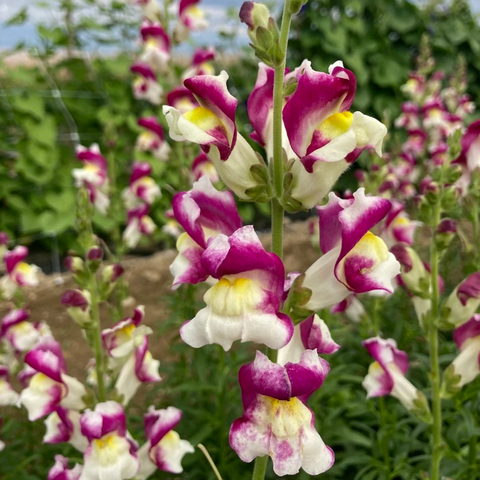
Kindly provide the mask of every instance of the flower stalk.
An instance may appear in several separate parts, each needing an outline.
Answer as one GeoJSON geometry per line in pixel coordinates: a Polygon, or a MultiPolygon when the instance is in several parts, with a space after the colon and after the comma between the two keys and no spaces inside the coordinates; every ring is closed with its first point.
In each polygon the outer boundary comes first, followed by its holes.
{"type": "MultiPolygon", "coordinates": [[[[431,480],[440,480],[441,447],[442,415],[441,402],[439,359],[439,350],[438,331],[436,323],[439,311],[439,288],[438,279],[439,253],[435,242],[431,242],[430,251],[431,279],[431,315],[428,330],[428,337],[430,356],[430,374],[432,390],[432,409],[433,413],[432,440],[431,480]]],[[[441,212],[440,202],[438,200],[433,207],[433,227],[435,230],[440,222],[441,212]]]]}

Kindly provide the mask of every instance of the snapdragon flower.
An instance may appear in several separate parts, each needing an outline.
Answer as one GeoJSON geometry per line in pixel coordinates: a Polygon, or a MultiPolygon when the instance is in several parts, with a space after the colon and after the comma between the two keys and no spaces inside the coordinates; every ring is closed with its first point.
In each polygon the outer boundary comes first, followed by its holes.
{"type": "Polygon", "coordinates": [[[277,363],[284,365],[289,362],[294,363],[299,363],[302,355],[305,350],[313,350],[320,354],[333,354],[341,347],[332,338],[330,331],[325,321],[315,314],[295,326],[293,336],[289,343],[278,351],[278,356],[277,363]]]}
{"type": "Polygon", "coordinates": [[[280,476],[297,474],[302,467],[309,475],[318,475],[330,469],[334,463],[334,452],[325,444],[315,428],[314,414],[306,405],[309,396],[320,387],[329,370],[328,363],[319,357],[315,351],[307,350],[302,355],[299,364],[288,363],[284,366],[272,362],[264,355],[257,351],[255,361],[241,367],[239,375],[244,411],[243,416],[234,422],[230,431],[230,445],[244,462],[249,462],[258,457],[269,455],[272,459],[275,473],[280,476]]]}
{"type": "Polygon", "coordinates": [[[43,438],[43,443],[50,444],[69,443],[80,452],[84,452],[88,446],[88,441],[85,436],[82,435],[80,427],[80,418],[81,414],[77,411],[64,408],[60,406],[48,416],[44,422],[46,428],[46,432],[43,438]]]}
{"type": "Polygon", "coordinates": [[[205,14],[203,10],[199,8],[198,4],[199,4],[201,0],[180,0],[178,14],[180,20],[182,24],[190,30],[194,31],[199,30],[203,30],[208,27],[208,23],[205,18],[205,14]]]}
{"type": "Polygon", "coordinates": [[[150,205],[158,198],[161,196],[161,191],[159,187],[156,183],[150,176],[152,172],[152,166],[147,162],[134,162],[129,182],[129,186],[122,192],[122,198],[126,205],[127,209],[133,209],[143,203],[150,205]]]}
{"type": "Polygon", "coordinates": [[[191,169],[194,180],[197,181],[203,176],[207,176],[212,183],[217,183],[220,178],[217,171],[215,167],[206,154],[203,152],[193,160],[191,169]]]}
{"type": "Polygon", "coordinates": [[[105,158],[101,153],[98,144],[92,144],[89,148],[79,145],[77,148],[77,158],[85,165],[80,169],[73,169],[72,174],[75,180],[76,187],[86,187],[89,194],[90,201],[97,209],[101,214],[106,214],[110,201],[108,195],[108,181],[107,162],[105,158]]]}
{"type": "Polygon", "coordinates": [[[464,168],[470,173],[474,171],[475,169],[480,168],[480,120],[471,123],[467,128],[461,140],[461,152],[458,158],[453,162],[461,165],[464,168]]]}
{"type": "Polygon", "coordinates": [[[183,472],[181,462],[185,454],[194,452],[194,448],[188,441],[181,439],[179,435],[174,429],[179,423],[182,417],[182,412],[173,406],[166,409],[155,410],[154,406],[150,406],[147,413],[144,417],[145,433],[147,441],[138,451],[138,457],[140,461],[140,470],[135,478],[138,480],[144,480],[154,473],[157,469],[171,473],[178,474],[183,472]]]}
{"type": "Polygon", "coordinates": [[[143,236],[149,236],[154,232],[157,227],[149,215],[150,206],[147,204],[141,204],[127,212],[127,225],[123,233],[123,240],[129,248],[135,248],[143,236]]]}
{"type": "Polygon", "coordinates": [[[42,325],[33,323],[29,321],[30,315],[25,309],[16,309],[11,311],[1,320],[0,335],[0,339],[5,339],[13,347],[16,352],[25,352],[30,350],[39,341],[42,336],[42,325]]]}
{"type": "Polygon", "coordinates": [[[334,314],[338,313],[342,313],[346,315],[348,319],[356,323],[358,323],[364,318],[366,313],[363,305],[359,299],[353,294],[352,294],[347,297],[341,302],[335,305],[331,308],[330,312],[334,314]]]}
{"type": "Polygon", "coordinates": [[[152,22],[145,20],[142,24],[140,29],[143,45],[143,51],[140,57],[140,61],[151,66],[153,70],[161,73],[168,71],[168,63],[170,59],[170,40],[168,35],[165,31],[160,23],[156,22],[152,22]]]}
{"type": "Polygon", "coordinates": [[[250,192],[254,191],[259,184],[251,172],[251,167],[257,165],[264,166],[263,162],[258,158],[254,150],[242,136],[238,134],[235,122],[235,114],[238,101],[228,92],[227,87],[228,74],[223,70],[219,76],[204,75],[198,76],[185,80],[184,84],[193,94],[200,106],[182,114],[179,110],[168,105],[163,106],[163,112],[169,125],[171,138],[176,141],[188,141],[199,144],[209,157],[225,184],[243,200],[251,200],[250,192]]]}
{"type": "Polygon", "coordinates": [[[156,383],[162,380],[158,372],[160,362],[154,359],[148,349],[149,344],[148,337],[144,336],[141,344],[137,346],[132,354],[128,357],[120,371],[115,385],[115,389],[121,398],[124,405],[127,405],[142,383],[156,383]]]}
{"type": "Polygon", "coordinates": [[[363,345],[368,351],[375,361],[370,365],[367,375],[362,384],[367,392],[367,398],[390,395],[396,398],[409,410],[422,418],[429,419],[430,413],[427,400],[423,393],[418,390],[405,376],[409,368],[408,358],[406,353],[398,349],[395,340],[391,339],[385,340],[379,337],[375,337],[364,341],[363,345]]]}
{"type": "Polygon", "coordinates": [[[54,466],[50,469],[48,473],[47,480],[80,480],[82,473],[83,467],[77,464],[71,469],[68,468],[69,459],[61,455],[55,455],[55,462],[54,466]]]}
{"type": "Polygon", "coordinates": [[[166,161],[169,159],[171,150],[169,145],[165,139],[163,130],[156,117],[143,117],[137,120],[138,125],[146,129],[137,137],[136,148],[141,151],[151,151],[158,160],[166,161]]]}
{"type": "Polygon", "coordinates": [[[166,100],[166,104],[170,106],[179,111],[182,115],[189,111],[193,110],[199,106],[196,100],[191,91],[183,86],[175,88],[167,93],[166,100]]]}
{"type": "Polygon", "coordinates": [[[126,419],[123,407],[114,401],[107,401],[96,405],[94,410],[88,410],[80,417],[81,432],[88,439],[89,445],[84,454],[84,465],[80,480],[98,480],[113,479],[117,480],[132,479],[138,473],[140,466],[136,451],[136,444],[128,438],[128,433],[126,429],[126,419]]]}
{"type": "Polygon", "coordinates": [[[14,390],[10,383],[10,376],[8,367],[0,364],[0,406],[17,405],[19,397],[18,393],[14,390]]]}
{"type": "Polygon", "coordinates": [[[465,323],[454,330],[453,338],[460,352],[451,364],[446,369],[443,376],[444,383],[443,388],[444,394],[450,394],[455,393],[460,390],[463,386],[473,381],[480,373],[480,314],[475,314],[465,323]]]}
{"type": "Polygon", "coordinates": [[[151,67],[144,63],[138,62],[131,66],[130,70],[137,75],[132,85],[133,94],[136,99],[141,100],[146,100],[154,105],[161,105],[163,94],[163,88],[158,82],[155,74],[151,67]]]}
{"type": "Polygon", "coordinates": [[[219,344],[227,351],[235,340],[260,342],[271,348],[278,349],[286,345],[293,335],[293,325],[291,319],[280,311],[283,295],[285,271],[281,259],[273,253],[266,252],[251,225],[236,230],[231,236],[220,234],[210,241],[206,249],[201,255],[202,268],[219,281],[204,294],[205,307],[200,310],[192,320],[186,322],[180,329],[180,335],[187,344],[196,348],[212,343],[219,344]]]}
{"type": "Polygon", "coordinates": [[[405,211],[405,207],[402,203],[395,200],[391,200],[392,206],[385,219],[385,222],[382,229],[381,236],[389,248],[395,244],[401,242],[407,245],[413,245],[415,231],[422,222],[411,220],[405,211]]]}
{"type": "Polygon", "coordinates": [[[390,201],[380,197],[367,197],[362,187],[354,193],[352,199],[343,200],[330,192],[328,205],[318,207],[320,230],[320,246],[324,255],[306,271],[303,286],[312,292],[310,300],[305,304],[305,308],[314,311],[337,304],[353,293],[371,293],[393,292],[392,280],[400,271],[400,264],[389,251],[383,240],[369,231],[382,220],[390,209],[390,201]]]}
{"type": "Polygon", "coordinates": [[[191,65],[188,69],[183,72],[181,77],[182,81],[188,78],[193,77],[199,75],[213,75],[215,72],[213,67],[210,62],[215,59],[216,51],[215,53],[215,48],[211,47],[207,49],[196,49],[193,55],[191,65]]]}
{"type": "Polygon", "coordinates": [[[28,387],[23,390],[20,395],[21,404],[27,409],[29,421],[34,421],[54,412],[58,406],[73,410],[80,411],[85,408],[85,404],[81,398],[86,395],[86,390],[82,383],[66,374],[66,364],[59,344],[51,337],[44,337],[25,357],[25,363],[37,372],[29,380],[28,387]]]}
{"type": "Polygon", "coordinates": [[[0,298],[7,300],[11,299],[19,287],[32,287],[37,286],[39,282],[38,277],[40,270],[39,266],[27,264],[24,260],[28,255],[28,248],[23,246],[17,246],[13,250],[5,252],[2,258],[6,268],[6,274],[0,280],[0,298]]]}
{"type": "Polygon", "coordinates": [[[178,255],[169,268],[174,278],[172,289],[183,283],[190,283],[195,284],[206,280],[209,274],[201,263],[201,256],[210,241],[219,234],[231,235],[243,225],[237,209],[233,195],[229,192],[221,192],[215,189],[207,176],[202,176],[193,186],[190,191],[177,193],[172,201],[173,211],[178,222],[186,231],[178,237],[177,244],[178,255]]]}
{"type": "Polygon", "coordinates": [[[349,111],[354,99],[356,87],[356,79],[352,72],[344,68],[341,61],[336,62],[329,67],[329,73],[317,72],[311,68],[310,62],[305,61],[296,73],[297,87],[286,103],[283,109],[283,119],[289,142],[298,159],[292,166],[293,182],[291,192],[291,196],[306,208],[310,208],[317,204],[332,187],[338,178],[359,155],[365,148],[372,148],[381,156],[382,143],[387,131],[386,127],[377,120],[362,113],[349,111]]]}

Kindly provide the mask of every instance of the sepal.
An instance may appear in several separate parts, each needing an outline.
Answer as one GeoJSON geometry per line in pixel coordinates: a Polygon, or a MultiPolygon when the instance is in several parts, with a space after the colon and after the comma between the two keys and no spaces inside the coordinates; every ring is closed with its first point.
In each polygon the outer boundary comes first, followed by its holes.
{"type": "Polygon", "coordinates": [[[413,408],[411,409],[411,413],[424,422],[428,424],[432,424],[432,416],[427,398],[421,391],[417,390],[417,398],[413,402],[413,408]]]}
{"type": "Polygon", "coordinates": [[[443,373],[442,383],[441,390],[441,398],[448,399],[452,398],[453,396],[461,390],[461,375],[455,372],[455,366],[452,364],[450,364],[443,373]]]}

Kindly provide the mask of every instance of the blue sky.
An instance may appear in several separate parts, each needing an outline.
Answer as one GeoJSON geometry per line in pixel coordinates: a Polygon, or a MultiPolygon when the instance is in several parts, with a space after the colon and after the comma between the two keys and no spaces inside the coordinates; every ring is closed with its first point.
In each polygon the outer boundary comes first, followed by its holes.
{"type": "MultiPolygon", "coordinates": [[[[46,23],[50,23],[56,20],[60,20],[58,12],[54,8],[50,9],[42,9],[37,6],[38,0],[0,0],[0,48],[5,48],[12,47],[22,41],[25,41],[30,44],[35,41],[36,33],[36,22],[41,21],[46,23]],[[22,26],[5,28],[3,23],[20,10],[23,6],[29,6],[31,16],[31,20],[22,26]]],[[[210,20],[211,26],[207,32],[202,32],[195,35],[194,38],[198,43],[215,43],[219,40],[215,32],[213,36],[211,31],[216,32],[226,23],[225,18],[226,9],[231,6],[239,8],[244,0],[202,0],[202,6],[206,11],[210,20]]],[[[247,40],[245,28],[239,28],[239,41],[243,43],[247,43],[247,40]]],[[[480,12],[480,0],[469,0],[475,11],[480,12]]]]}

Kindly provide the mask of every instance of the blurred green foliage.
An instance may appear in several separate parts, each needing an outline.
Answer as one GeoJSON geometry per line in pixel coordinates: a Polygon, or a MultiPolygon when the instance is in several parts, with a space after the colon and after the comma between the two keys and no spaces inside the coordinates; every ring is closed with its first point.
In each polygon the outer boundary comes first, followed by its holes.
{"type": "Polygon", "coordinates": [[[315,69],[325,71],[332,62],[340,60],[355,73],[358,84],[354,108],[373,115],[385,121],[396,117],[403,98],[400,88],[408,78],[408,72],[413,69],[421,37],[426,31],[431,37],[432,48],[438,69],[450,74],[454,69],[458,54],[462,53],[467,60],[469,79],[469,92],[476,103],[480,98],[480,27],[466,0],[454,0],[450,2],[431,1],[421,9],[416,3],[405,0],[384,0],[380,1],[356,0],[310,0],[299,15],[293,19],[293,32],[289,47],[291,63],[296,64],[307,58],[311,60],[315,69]]]}

